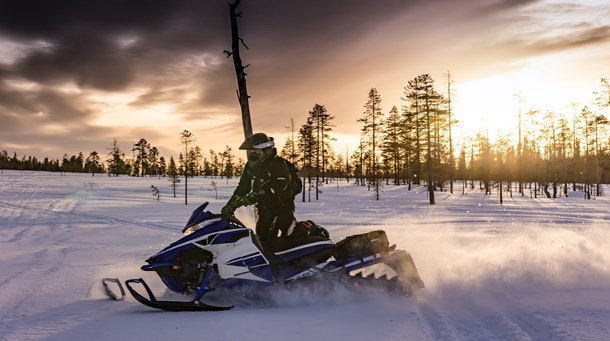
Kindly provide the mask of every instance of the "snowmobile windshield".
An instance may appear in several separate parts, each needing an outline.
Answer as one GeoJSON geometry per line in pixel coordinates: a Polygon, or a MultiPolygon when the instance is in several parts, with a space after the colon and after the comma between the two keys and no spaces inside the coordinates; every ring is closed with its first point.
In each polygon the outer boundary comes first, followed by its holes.
{"type": "Polygon", "coordinates": [[[221,216],[216,218],[210,219],[209,219],[194,225],[192,225],[184,229],[183,233],[186,237],[187,236],[197,231],[222,220],[221,216]]]}

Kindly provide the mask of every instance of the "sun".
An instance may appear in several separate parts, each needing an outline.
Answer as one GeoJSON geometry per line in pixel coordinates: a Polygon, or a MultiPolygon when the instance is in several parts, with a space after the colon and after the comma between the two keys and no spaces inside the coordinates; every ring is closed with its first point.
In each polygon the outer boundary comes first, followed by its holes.
{"type": "MultiPolygon", "coordinates": [[[[515,144],[517,139],[519,126],[519,116],[521,116],[521,125],[525,124],[525,114],[532,109],[542,112],[552,111],[557,116],[571,117],[575,102],[583,103],[590,99],[590,94],[595,85],[581,84],[575,84],[567,79],[565,73],[558,73],[564,64],[567,56],[561,55],[555,55],[529,59],[518,68],[511,71],[494,75],[457,84],[454,104],[452,110],[455,119],[459,121],[455,129],[458,138],[474,137],[478,133],[486,133],[492,143],[500,137],[507,137],[515,144]]],[[[566,73],[571,72],[563,67],[566,73]]]]}

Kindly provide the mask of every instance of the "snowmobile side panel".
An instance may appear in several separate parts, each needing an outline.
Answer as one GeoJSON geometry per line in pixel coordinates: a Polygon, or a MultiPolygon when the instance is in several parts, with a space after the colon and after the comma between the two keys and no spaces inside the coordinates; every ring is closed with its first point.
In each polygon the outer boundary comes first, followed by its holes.
{"type": "Polygon", "coordinates": [[[327,249],[332,248],[336,245],[332,240],[329,239],[320,241],[303,245],[302,245],[278,252],[274,253],[283,260],[288,261],[292,260],[321,251],[327,249]]]}

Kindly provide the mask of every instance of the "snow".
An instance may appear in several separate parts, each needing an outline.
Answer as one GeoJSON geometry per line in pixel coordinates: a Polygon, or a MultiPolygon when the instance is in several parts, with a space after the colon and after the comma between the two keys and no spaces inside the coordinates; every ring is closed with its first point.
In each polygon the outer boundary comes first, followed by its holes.
{"type": "MultiPolygon", "coordinates": [[[[581,192],[570,192],[568,198],[551,199],[523,197],[515,193],[501,205],[497,193],[487,196],[475,188],[464,195],[458,184],[454,193],[436,193],[437,205],[428,205],[425,189],[386,185],[378,202],[366,188],[342,181],[324,186],[319,201],[297,202],[297,218],[313,220],[327,228],[336,241],[349,235],[379,229],[386,230],[391,241],[412,254],[426,287],[414,297],[397,297],[374,291],[363,294],[339,288],[324,296],[307,291],[287,292],[280,290],[271,297],[275,305],[238,307],[225,312],[161,312],[141,305],[129,296],[121,302],[108,299],[101,290],[102,277],[145,278],[156,294],[163,295],[164,287],[155,274],[139,270],[146,258],[180,237],[180,231],[194,208],[208,200],[212,211],[219,211],[237,184],[237,179],[189,178],[189,205],[184,205],[183,186],[178,189],[178,198],[173,198],[168,179],[119,177],[99,175],[4,171],[0,176],[0,340],[246,340],[605,340],[610,333],[610,200],[607,196],[585,201],[581,192]],[[151,194],[151,184],[161,190],[160,202],[151,194]],[[216,182],[217,198],[211,182],[216,182]]],[[[250,225],[254,221],[251,210],[240,208],[237,216],[250,225]]]]}

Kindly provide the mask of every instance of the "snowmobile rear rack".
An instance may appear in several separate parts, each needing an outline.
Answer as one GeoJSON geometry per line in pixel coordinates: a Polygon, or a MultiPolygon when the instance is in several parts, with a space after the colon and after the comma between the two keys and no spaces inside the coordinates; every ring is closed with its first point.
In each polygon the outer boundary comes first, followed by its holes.
{"type": "Polygon", "coordinates": [[[195,300],[186,302],[176,301],[163,301],[157,300],[149,287],[143,279],[139,278],[140,279],[130,279],[124,282],[132,296],[137,300],[137,301],[149,307],[167,311],[220,311],[232,309],[234,306],[214,306],[195,300]],[[147,298],[138,293],[131,285],[136,283],[142,284],[150,298],[147,298]]]}

